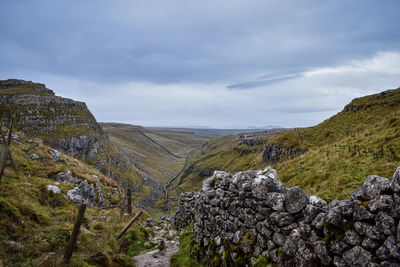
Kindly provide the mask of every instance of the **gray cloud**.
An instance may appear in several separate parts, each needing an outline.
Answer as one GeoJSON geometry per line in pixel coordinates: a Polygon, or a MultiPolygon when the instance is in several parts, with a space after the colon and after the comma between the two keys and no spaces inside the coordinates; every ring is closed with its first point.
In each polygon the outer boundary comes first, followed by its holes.
{"type": "Polygon", "coordinates": [[[266,80],[257,81],[245,82],[236,84],[228,85],[227,88],[234,90],[240,90],[252,88],[259,87],[267,85],[271,85],[284,82],[293,79],[301,77],[301,74],[291,74],[293,75],[288,75],[280,77],[278,77],[266,80]]]}
{"type": "Polygon", "coordinates": [[[302,109],[319,101],[324,104],[320,110],[338,109],[349,97],[376,90],[370,87],[382,89],[396,84],[392,74],[380,71],[341,73],[320,73],[313,76],[307,71],[340,66],[351,66],[351,61],[375,58],[380,51],[399,52],[400,34],[397,21],[400,10],[400,1],[350,0],[328,1],[307,0],[271,1],[258,0],[242,1],[125,0],[105,1],[3,0],[0,4],[0,78],[24,78],[46,83],[59,94],[86,101],[100,120],[135,121],[145,124],[204,125],[224,127],[274,124],[291,126],[306,125],[320,121],[329,113],[312,112],[302,119],[302,109]],[[324,91],[330,101],[322,101],[316,90],[324,91]],[[302,100],[306,95],[310,100],[299,105],[294,96],[302,100]],[[272,100],[277,107],[269,107],[272,100]],[[345,90],[356,91],[348,95],[345,90]]]}

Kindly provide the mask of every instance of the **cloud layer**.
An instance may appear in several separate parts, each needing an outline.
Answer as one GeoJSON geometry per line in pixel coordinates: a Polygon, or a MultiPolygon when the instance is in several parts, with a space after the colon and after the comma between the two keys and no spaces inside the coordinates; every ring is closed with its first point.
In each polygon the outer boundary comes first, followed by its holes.
{"type": "Polygon", "coordinates": [[[397,19],[400,9],[400,3],[396,0],[379,3],[372,0],[324,1],[308,0],[284,1],[272,0],[228,1],[132,0],[102,1],[17,1],[5,0],[0,3],[2,14],[0,18],[0,78],[23,78],[45,83],[61,95],[86,101],[98,119],[104,121],[120,121],[148,125],[207,125],[215,127],[246,127],[250,125],[280,125],[289,127],[311,125],[319,122],[338,111],[354,97],[400,86],[399,75],[400,35],[397,19]]]}

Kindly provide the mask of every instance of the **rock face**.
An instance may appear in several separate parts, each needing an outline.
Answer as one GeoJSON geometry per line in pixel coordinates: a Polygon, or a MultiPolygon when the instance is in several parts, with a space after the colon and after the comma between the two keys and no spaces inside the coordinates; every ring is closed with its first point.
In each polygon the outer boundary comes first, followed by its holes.
{"type": "MultiPolygon", "coordinates": [[[[124,170],[133,167],[129,160],[110,144],[108,137],[103,131],[101,127],[87,107],[85,103],[57,96],[43,84],[22,80],[10,79],[8,80],[0,80],[0,114],[9,114],[13,112],[18,115],[20,122],[19,130],[39,138],[43,140],[43,142],[57,150],[51,151],[51,156],[55,162],[60,159],[59,151],[84,161],[93,165],[109,177],[119,180],[126,179],[128,175],[118,173],[118,170],[124,170]],[[110,164],[115,170],[110,171],[110,164]]],[[[4,124],[9,125],[10,116],[5,115],[2,119],[4,124]]]]}
{"type": "MultiPolygon", "coordinates": [[[[94,117],[88,109],[85,103],[76,101],[69,99],[56,96],[53,91],[47,88],[44,84],[34,83],[27,81],[11,79],[11,80],[0,81],[0,101],[1,105],[0,112],[15,112],[21,119],[21,123],[20,130],[33,134],[52,146],[71,156],[77,156],[79,153],[82,158],[93,156],[92,147],[99,147],[101,142],[107,141],[107,138],[98,124],[94,117]]],[[[10,118],[3,118],[6,120],[10,118]]]]}
{"type": "Polygon", "coordinates": [[[302,153],[299,151],[295,153],[289,149],[282,147],[278,144],[268,144],[264,146],[262,153],[262,160],[268,163],[273,164],[284,161],[285,160],[296,157],[301,155],[302,153]]]}
{"type": "Polygon", "coordinates": [[[267,258],[272,262],[281,266],[397,266],[400,262],[400,241],[399,208],[400,196],[397,190],[400,178],[398,169],[392,180],[377,176],[369,176],[362,187],[353,192],[351,200],[335,200],[328,204],[318,197],[305,194],[299,187],[287,188],[279,180],[276,171],[269,167],[264,170],[240,172],[233,174],[217,171],[209,178],[204,181],[201,192],[182,193],[174,220],[175,225],[178,229],[194,223],[196,242],[200,248],[198,256],[209,260],[219,258],[228,266],[243,262],[250,263],[260,256],[267,258]]]}
{"type": "Polygon", "coordinates": [[[73,183],[76,187],[68,191],[66,197],[72,201],[76,203],[81,204],[83,199],[91,206],[96,206],[100,207],[104,205],[104,201],[102,193],[101,188],[98,184],[96,185],[80,178],[73,176],[71,172],[68,171],[64,173],[62,172],[58,174],[58,182],[63,183],[73,183]]]}

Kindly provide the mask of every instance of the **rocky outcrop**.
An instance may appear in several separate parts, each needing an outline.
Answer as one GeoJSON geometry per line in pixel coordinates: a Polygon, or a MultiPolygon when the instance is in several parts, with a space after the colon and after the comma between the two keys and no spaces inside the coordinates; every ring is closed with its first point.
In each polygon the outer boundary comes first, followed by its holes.
{"type": "Polygon", "coordinates": [[[241,135],[240,137],[240,141],[236,144],[239,145],[246,144],[246,145],[251,147],[252,146],[260,145],[264,143],[265,142],[262,138],[258,136],[248,135],[241,135]]]}
{"type": "Polygon", "coordinates": [[[295,152],[291,151],[291,150],[281,146],[278,144],[268,144],[264,146],[262,153],[262,160],[267,163],[274,164],[278,162],[281,162],[288,159],[294,158],[301,155],[303,153],[299,151],[295,152]]]}
{"type": "Polygon", "coordinates": [[[275,170],[269,167],[264,170],[240,172],[233,174],[217,171],[209,178],[204,181],[201,193],[183,193],[173,222],[178,229],[190,224],[194,224],[196,242],[200,248],[197,256],[208,259],[219,259],[221,264],[231,265],[245,262],[249,264],[259,258],[263,257],[280,266],[397,266],[400,262],[400,167],[396,172],[392,179],[376,176],[368,176],[362,187],[353,191],[349,200],[335,200],[328,204],[317,196],[309,196],[298,187],[287,188],[279,179],[275,170]]]}
{"type": "Polygon", "coordinates": [[[99,147],[101,143],[107,143],[108,139],[87,107],[85,103],[57,96],[43,84],[20,80],[10,79],[11,80],[0,81],[0,113],[7,114],[2,119],[7,126],[9,118],[8,114],[12,112],[16,114],[20,120],[19,130],[29,133],[44,140],[44,142],[61,151],[72,156],[81,155],[81,159],[88,157],[94,157],[94,152],[91,150],[84,151],[90,146],[99,147]]]}
{"type": "MultiPolygon", "coordinates": [[[[122,180],[128,181],[138,179],[134,176],[136,169],[125,156],[115,147],[111,144],[107,136],[87,107],[85,103],[57,96],[43,84],[20,80],[12,79],[0,81],[0,117],[5,125],[8,125],[10,118],[9,113],[15,113],[20,121],[19,126],[19,130],[28,134],[42,139],[45,144],[50,146],[59,151],[84,161],[96,167],[103,173],[119,182],[122,180]]],[[[56,152],[51,155],[54,161],[60,160],[56,152]]]]}
{"type": "MultiPolygon", "coordinates": [[[[91,206],[95,206],[99,207],[103,206],[104,202],[101,187],[97,184],[90,183],[86,180],[73,176],[71,172],[69,171],[64,173],[62,172],[57,175],[58,179],[58,182],[63,183],[71,183],[77,186],[68,191],[66,197],[72,201],[76,203],[80,204],[84,201],[91,206]]],[[[97,176],[94,176],[96,179],[98,184],[99,183],[97,176]]]]}

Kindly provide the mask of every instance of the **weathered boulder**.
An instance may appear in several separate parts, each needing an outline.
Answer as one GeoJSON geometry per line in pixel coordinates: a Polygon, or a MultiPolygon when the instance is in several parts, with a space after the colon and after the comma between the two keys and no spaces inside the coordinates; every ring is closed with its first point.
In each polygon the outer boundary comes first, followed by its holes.
{"type": "Polygon", "coordinates": [[[295,213],[300,212],[309,202],[309,198],[307,194],[297,186],[290,188],[287,193],[285,199],[285,207],[288,212],[292,214],[295,213]]]}
{"type": "Polygon", "coordinates": [[[60,188],[54,185],[47,185],[46,188],[47,190],[53,192],[55,194],[60,194],[61,192],[60,188]]]}
{"type": "Polygon", "coordinates": [[[50,156],[54,162],[58,162],[61,158],[61,156],[58,150],[52,149],[49,154],[50,154],[50,156]]]}
{"type": "Polygon", "coordinates": [[[347,264],[351,266],[366,266],[369,261],[371,260],[372,256],[370,252],[366,250],[359,246],[356,246],[343,253],[343,258],[346,263],[347,264]]]}
{"type": "Polygon", "coordinates": [[[399,167],[394,174],[391,182],[390,187],[394,192],[399,193],[400,193],[400,167],[399,167]]]}

